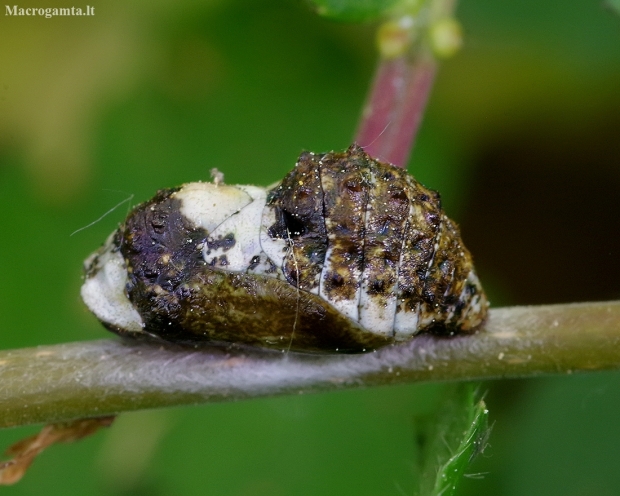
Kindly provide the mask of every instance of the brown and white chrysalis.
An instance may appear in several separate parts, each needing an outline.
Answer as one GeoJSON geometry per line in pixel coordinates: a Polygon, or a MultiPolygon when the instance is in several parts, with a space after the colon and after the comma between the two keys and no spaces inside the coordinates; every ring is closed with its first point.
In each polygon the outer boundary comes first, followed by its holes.
{"type": "Polygon", "coordinates": [[[100,249],[86,260],[82,296],[88,307],[108,329],[127,337],[146,336],[175,343],[255,346],[295,351],[352,353],[374,350],[384,345],[405,341],[422,332],[449,335],[474,332],[484,320],[489,306],[472,264],[471,255],[462,243],[458,227],[442,212],[439,195],[423,186],[404,170],[373,159],[355,144],[343,153],[303,153],[292,171],[274,188],[199,182],[159,191],[154,198],[136,207],[100,249]]]}

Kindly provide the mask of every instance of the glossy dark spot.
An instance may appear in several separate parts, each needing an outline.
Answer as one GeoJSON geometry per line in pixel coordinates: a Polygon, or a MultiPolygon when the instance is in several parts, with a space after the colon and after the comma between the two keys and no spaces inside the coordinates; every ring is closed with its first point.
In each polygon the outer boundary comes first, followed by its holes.
{"type": "Polygon", "coordinates": [[[398,190],[392,191],[390,194],[390,203],[397,205],[402,204],[408,203],[408,198],[404,190],[400,189],[398,190]]]}
{"type": "Polygon", "coordinates": [[[476,287],[476,286],[473,285],[468,283],[466,286],[466,290],[468,295],[472,296],[476,295],[478,291],[476,287]]]}
{"type": "Polygon", "coordinates": [[[287,275],[287,279],[292,282],[294,286],[298,286],[299,281],[300,277],[299,276],[299,272],[296,270],[291,270],[287,275]]]}
{"type": "Polygon", "coordinates": [[[254,256],[251,260],[249,266],[248,265],[248,270],[254,270],[260,263],[260,257],[258,256],[254,256]]]}
{"type": "Polygon", "coordinates": [[[327,275],[327,279],[331,286],[332,287],[341,287],[344,285],[345,281],[343,277],[340,274],[333,272],[327,275]]]}
{"type": "Polygon", "coordinates": [[[153,215],[151,222],[154,231],[159,234],[163,233],[165,229],[167,218],[168,217],[165,213],[160,211],[156,211],[153,215]]]}
{"type": "Polygon", "coordinates": [[[431,304],[434,303],[436,294],[431,290],[429,289],[425,289],[422,294],[423,298],[426,302],[431,304]]]}
{"type": "Polygon", "coordinates": [[[385,289],[385,281],[376,279],[372,281],[371,281],[369,285],[369,293],[374,294],[380,294],[384,293],[385,289]]]}
{"type": "Polygon", "coordinates": [[[284,209],[278,208],[276,214],[279,218],[277,222],[268,229],[268,234],[271,238],[288,239],[295,239],[307,233],[307,228],[304,222],[294,214],[291,213],[284,209]]]}
{"type": "Polygon", "coordinates": [[[312,191],[307,188],[299,188],[299,189],[296,194],[296,200],[301,202],[305,201],[312,195],[312,191]]]}
{"type": "Polygon", "coordinates": [[[353,180],[349,180],[344,183],[344,185],[345,189],[350,192],[353,193],[357,193],[361,192],[363,188],[359,181],[353,180]]]}
{"type": "Polygon", "coordinates": [[[344,248],[344,253],[352,257],[356,256],[361,254],[361,247],[353,243],[348,243],[344,248]]]}

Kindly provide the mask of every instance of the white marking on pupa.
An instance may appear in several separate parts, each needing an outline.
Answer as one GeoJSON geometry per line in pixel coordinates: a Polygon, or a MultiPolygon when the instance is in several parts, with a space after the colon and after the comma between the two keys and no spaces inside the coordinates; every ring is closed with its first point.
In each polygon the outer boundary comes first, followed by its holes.
{"type": "Polygon", "coordinates": [[[125,294],[125,288],[128,282],[127,271],[123,257],[119,252],[113,250],[112,243],[113,233],[108,239],[102,250],[92,255],[85,262],[85,267],[89,267],[97,256],[96,266],[89,277],[87,277],[81,289],[81,296],[88,307],[101,321],[131,332],[143,332],[143,323],[142,319],[125,294]]]}
{"type": "Polygon", "coordinates": [[[170,196],[181,201],[181,212],[193,226],[204,229],[209,233],[230,216],[252,202],[252,197],[247,193],[237,186],[217,185],[210,183],[194,182],[183,185],[181,189],[170,196]]]}
{"type": "Polygon", "coordinates": [[[252,193],[253,201],[226,219],[215,229],[211,232],[206,244],[203,248],[203,256],[205,261],[209,261],[214,257],[219,257],[225,254],[228,264],[221,269],[229,271],[245,271],[251,263],[252,259],[261,254],[260,232],[261,220],[266,197],[266,193],[263,189],[253,188],[252,193]],[[214,250],[210,249],[210,243],[228,236],[234,240],[234,244],[231,248],[222,247],[214,250]]]}

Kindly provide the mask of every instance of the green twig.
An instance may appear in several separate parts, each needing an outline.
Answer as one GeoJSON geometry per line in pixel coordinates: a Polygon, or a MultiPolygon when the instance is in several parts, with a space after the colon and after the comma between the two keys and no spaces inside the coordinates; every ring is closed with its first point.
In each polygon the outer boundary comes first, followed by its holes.
{"type": "Polygon", "coordinates": [[[260,350],[229,352],[219,349],[190,350],[184,349],[168,349],[143,343],[127,344],[113,340],[91,341],[0,352],[0,427],[62,421],[76,418],[107,415],[124,411],[167,406],[389,384],[431,381],[485,379],[620,368],[620,301],[613,302],[493,309],[485,329],[474,335],[449,338],[419,336],[405,344],[387,347],[373,353],[357,355],[329,355],[279,354],[260,350]]]}

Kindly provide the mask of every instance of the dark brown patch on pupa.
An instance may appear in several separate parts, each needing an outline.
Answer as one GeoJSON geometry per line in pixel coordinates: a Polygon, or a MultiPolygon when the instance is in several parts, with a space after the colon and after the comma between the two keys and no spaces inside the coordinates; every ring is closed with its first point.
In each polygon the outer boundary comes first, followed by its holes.
{"type": "Polygon", "coordinates": [[[365,217],[371,183],[370,157],[358,148],[352,148],[346,153],[330,153],[320,157],[321,182],[324,196],[324,212],[328,243],[328,251],[321,283],[321,294],[330,301],[349,300],[358,300],[364,261],[365,217]]]}
{"type": "Polygon", "coordinates": [[[369,198],[366,215],[366,228],[364,242],[364,261],[362,290],[375,300],[377,305],[386,306],[397,296],[399,264],[406,228],[409,211],[409,203],[408,186],[405,172],[394,169],[390,170],[383,167],[376,166],[371,169],[373,185],[369,192],[369,198]]]}
{"type": "Polygon", "coordinates": [[[327,238],[323,210],[324,201],[318,162],[314,154],[305,153],[300,156],[295,168],[283,179],[282,183],[269,194],[266,208],[275,208],[276,223],[268,229],[270,237],[286,239],[289,244],[282,267],[283,272],[288,282],[302,290],[312,291],[318,288],[320,275],[323,266],[327,244],[327,238]]]}

